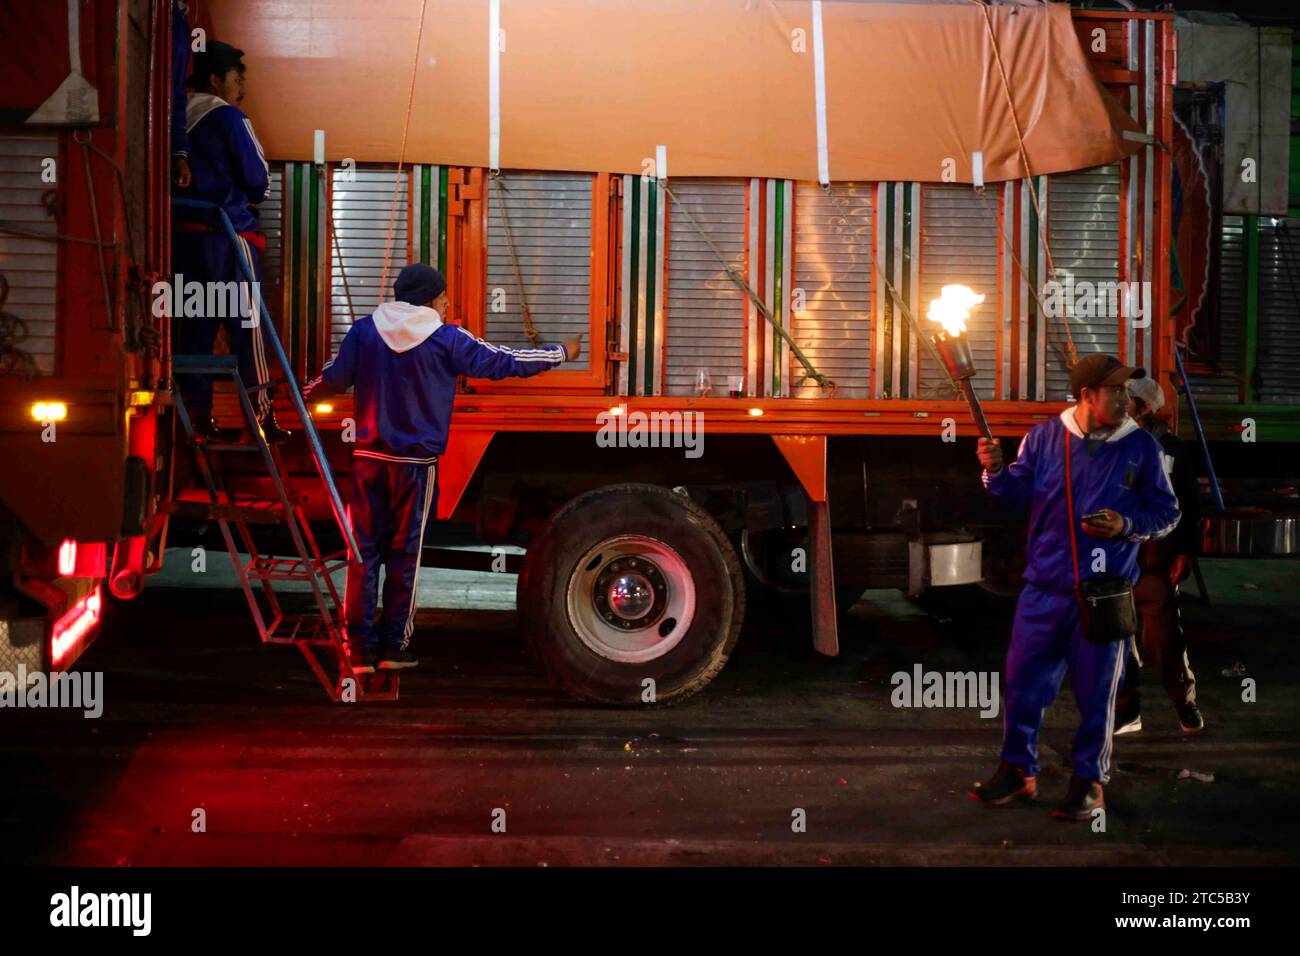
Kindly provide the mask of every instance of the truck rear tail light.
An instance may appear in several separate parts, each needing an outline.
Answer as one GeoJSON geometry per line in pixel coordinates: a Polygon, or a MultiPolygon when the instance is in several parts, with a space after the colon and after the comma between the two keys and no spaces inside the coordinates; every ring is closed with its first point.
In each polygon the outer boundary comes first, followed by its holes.
{"type": "Polygon", "coordinates": [[[85,644],[88,637],[100,621],[102,596],[100,585],[96,588],[64,614],[54,625],[51,638],[51,658],[53,666],[57,667],[71,661],[85,644]]]}

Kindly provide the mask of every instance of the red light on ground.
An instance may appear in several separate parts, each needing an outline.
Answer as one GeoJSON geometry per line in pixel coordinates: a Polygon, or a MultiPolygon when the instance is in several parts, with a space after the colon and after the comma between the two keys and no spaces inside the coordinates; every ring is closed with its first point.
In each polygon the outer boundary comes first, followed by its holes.
{"type": "Polygon", "coordinates": [[[99,622],[101,609],[101,588],[97,585],[94,590],[69,610],[54,624],[51,640],[51,654],[53,665],[58,666],[66,659],[73,650],[82,646],[86,638],[99,622]]]}
{"type": "Polygon", "coordinates": [[[60,546],[58,554],[58,573],[62,576],[72,576],[76,570],[77,550],[77,541],[70,539],[65,539],[60,546]]]}

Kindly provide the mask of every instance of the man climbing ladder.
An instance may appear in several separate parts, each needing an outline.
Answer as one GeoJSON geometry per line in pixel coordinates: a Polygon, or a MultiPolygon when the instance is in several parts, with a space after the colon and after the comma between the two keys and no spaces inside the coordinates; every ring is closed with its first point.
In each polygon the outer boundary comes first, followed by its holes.
{"type": "Polygon", "coordinates": [[[494,379],[531,376],[577,358],[581,351],[581,333],[563,344],[517,350],[488,344],[461,327],[443,323],[448,304],[444,275],[426,264],[406,265],[394,282],[395,301],[384,303],[351,326],[336,355],[304,392],[314,397],[355,388],[356,441],[351,471],[350,520],[360,552],[348,567],[345,602],[350,664],[354,673],[404,669],[419,664],[408,645],[413,628],[420,554],[428,516],[437,499],[437,462],[446,447],[457,376],[494,379]],[[385,569],[382,618],[375,627],[380,566],[385,569]]]}

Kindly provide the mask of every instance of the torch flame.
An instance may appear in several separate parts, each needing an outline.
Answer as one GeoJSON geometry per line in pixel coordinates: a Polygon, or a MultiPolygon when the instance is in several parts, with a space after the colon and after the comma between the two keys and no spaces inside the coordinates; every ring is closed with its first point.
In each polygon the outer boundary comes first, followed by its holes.
{"type": "Polygon", "coordinates": [[[929,319],[942,324],[949,337],[956,337],[966,332],[965,321],[973,307],[985,301],[985,295],[976,293],[965,285],[946,285],[942,287],[940,298],[933,299],[926,314],[929,319]]]}

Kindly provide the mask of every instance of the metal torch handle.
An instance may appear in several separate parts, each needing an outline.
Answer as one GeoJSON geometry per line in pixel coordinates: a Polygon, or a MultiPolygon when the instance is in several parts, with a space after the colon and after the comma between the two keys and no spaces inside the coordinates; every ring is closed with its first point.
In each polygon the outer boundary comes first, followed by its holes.
{"type": "Polygon", "coordinates": [[[994,437],[988,424],[980,403],[975,394],[971,378],[966,378],[961,380],[964,392],[973,415],[984,437],[990,440],[994,437]]]}

